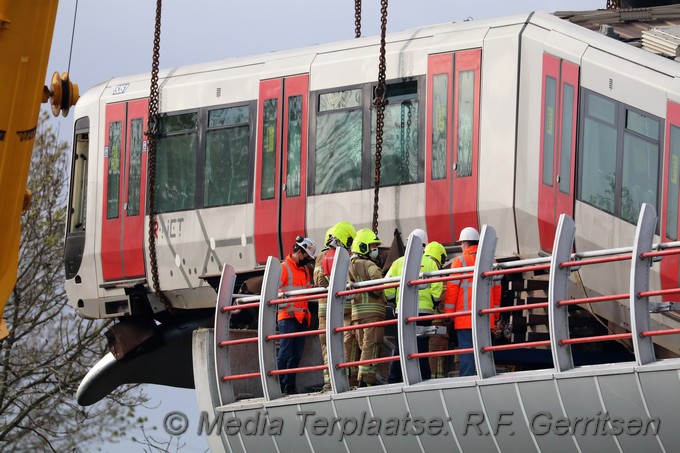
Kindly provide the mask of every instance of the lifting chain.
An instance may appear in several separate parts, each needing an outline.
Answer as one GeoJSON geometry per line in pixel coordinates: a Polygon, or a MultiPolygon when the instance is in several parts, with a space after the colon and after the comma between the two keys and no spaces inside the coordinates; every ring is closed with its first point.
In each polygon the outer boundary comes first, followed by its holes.
{"type": "Polygon", "coordinates": [[[409,182],[409,162],[411,143],[412,109],[412,105],[411,101],[404,101],[401,105],[400,134],[400,140],[401,154],[399,157],[399,184],[403,184],[409,182]]]}
{"type": "Polygon", "coordinates": [[[376,108],[376,138],[375,161],[374,186],[374,199],[372,229],[377,236],[378,232],[378,219],[379,197],[381,159],[383,136],[384,114],[385,106],[387,102],[386,71],[385,49],[386,45],[386,36],[387,16],[388,0],[381,0],[381,32],[378,81],[375,92],[374,104],[376,108]]]}
{"type": "Polygon", "coordinates": [[[607,0],[607,2],[606,9],[611,10],[621,9],[620,8],[620,0],[607,0]]]}
{"type": "Polygon", "coordinates": [[[360,38],[361,36],[361,0],[355,0],[355,38],[360,38]]]}
{"type": "Polygon", "coordinates": [[[155,198],[156,148],[158,133],[159,92],[158,79],[160,51],[161,16],[162,0],[157,0],[152,63],[148,118],[147,141],[148,163],[148,175],[147,179],[149,208],[149,255],[153,290],[167,308],[170,308],[170,302],[160,289],[156,248],[156,236],[158,229],[154,203],[155,198]]]}

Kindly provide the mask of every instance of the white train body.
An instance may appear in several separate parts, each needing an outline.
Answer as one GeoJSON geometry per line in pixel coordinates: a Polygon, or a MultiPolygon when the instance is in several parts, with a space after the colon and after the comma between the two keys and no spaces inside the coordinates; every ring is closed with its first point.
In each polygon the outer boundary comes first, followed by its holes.
{"type": "MultiPolygon", "coordinates": [[[[657,241],[678,240],[678,144],[673,125],[680,125],[680,64],[546,14],[538,13],[498,19],[437,25],[387,35],[386,75],[390,102],[387,107],[379,207],[379,236],[388,243],[395,228],[407,232],[423,227],[430,238],[450,245],[464,226],[492,225],[499,235],[498,256],[527,258],[550,252],[559,214],[572,214],[577,224],[576,248],[580,251],[631,245],[641,202],[652,203],[660,214],[657,241]]],[[[373,37],[167,70],[160,72],[161,133],[156,160],[157,258],[160,287],[175,308],[194,309],[215,307],[215,292],[207,280],[220,274],[223,262],[248,276],[271,255],[283,257],[290,252],[295,235],[302,234],[321,242],[328,227],[339,221],[351,221],[357,228],[370,226],[373,201],[371,148],[374,111],[370,107],[377,74],[378,38],[373,37]]],[[[90,318],[125,317],[135,314],[134,299],[147,300],[155,313],[165,309],[152,292],[148,245],[149,223],[146,180],[146,110],[150,81],[149,74],[115,78],[86,92],[75,107],[74,153],[87,158],[74,160],[66,251],[68,297],[79,315],[90,318]]],[[[627,292],[628,264],[620,264],[621,273],[608,268],[582,275],[584,289],[603,294],[627,292]]],[[[661,288],[666,278],[677,287],[678,261],[671,258],[653,275],[652,287],[661,288]]],[[[603,315],[624,325],[625,318],[616,307],[603,315]]]]}

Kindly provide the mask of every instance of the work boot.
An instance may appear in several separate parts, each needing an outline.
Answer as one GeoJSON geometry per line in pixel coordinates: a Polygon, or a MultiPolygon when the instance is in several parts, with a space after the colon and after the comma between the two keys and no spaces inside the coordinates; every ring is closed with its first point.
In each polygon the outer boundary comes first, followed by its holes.
{"type": "Polygon", "coordinates": [[[298,393],[294,385],[287,385],[284,387],[283,394],[286,395],[293,395],[298,393]]]}

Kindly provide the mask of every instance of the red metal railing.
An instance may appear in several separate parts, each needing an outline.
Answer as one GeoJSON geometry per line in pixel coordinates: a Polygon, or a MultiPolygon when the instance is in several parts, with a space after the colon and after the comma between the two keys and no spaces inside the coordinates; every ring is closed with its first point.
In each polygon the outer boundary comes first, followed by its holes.
{"type": "MultiPolygon", "coordinates": [[[[561,268],[569,268],[631,260],[632,256],[631,249],[613,249],[608,251],[583,253],[579,255],[572,255],[571,260],[556,264],[561,268]]],[[[330,332],[339,333],[374,327],[383,327],[398,324],[398,319],[390,319],[363,324],[333,327],[329,325],[327,329],[321,329],[281,334],[273,334],[265,337],[265,341],[321,335],[330,332]]],[[[481,276],[487,278],[526,272],[550,270],[552,266],[541,258],[497,265],[490,271],[483,272],[481,276]]],[[[409,280],[408,285],[413,286],[475,278],[474,272],[463,271],[460,268],[444,275],[442,271],[422,275],[417,279],[409,280]]],[[[334,296],[341,298],[371,291],[381,291],[400,287],[399,283],[391,282],[385,283],[382,279],[373,284],[365,282],[337,292],[334,296]]],[[[633,339],[633,334],[629,332],[576,338],[567,338],[557,341],[560,346],[597,342],[633,339]]],[[[556,301],[558,307],[629,299],[631,294],[623,293],[556,301]]],[[[284,294],[275,299],[268,301],[268,306],[326,298],[327,294],[320,289],[314,292],[307,291],[303,294],[284,294]]],[[[551,339],[507,344],[485,346],[480,348],[480,352],[491,352],[536,347],[553,347],[551,339]]],[[[500,314],[519,311],[549,308],[549,301],[529,304],[480,309],[478,313],[482,315],[500,314]]],[[[404,359],[415,360],[426,358],[476,353],[473,347],[440,351],[420,352],[404,354],[404,359]]],[[[422,321],[440,320],[473,315],[472,309],[458,312],[411,316],[404,319],[407,324],[422,321]]],[[[402,359],[401,355],[339,363],[335,365],[337,369],[342,369],[364,365],[393,362],[402,359]]],[[[329,365],[323,364],[288,369],[267,371],[267,375],[274,376],[287,374],[327,370],[329,365]]],[[[680,248],[661,249],[665,244],[656,244],[659,249],[640,254],[641,258],[646,259],[680,254],[680,248]]],[[[680,287],[661,290],[643,291],[636,295],[640,298],[680,294],[680,287]]],[[[220,341],[218,347],[225,347],[259,342],[257,337],[220,341]]],[[[654,331],[645,331],[640,333],[640,337],[648,337],[680,334],[680,328],[654,331]]],[[[260,307],[259,302],[232,305],[221,308],[221,312],[260,307]]],[[[262,377],[261,373],[246,373],[238,375],[223,376],[221,381],[225,381],[262,377]]]]}

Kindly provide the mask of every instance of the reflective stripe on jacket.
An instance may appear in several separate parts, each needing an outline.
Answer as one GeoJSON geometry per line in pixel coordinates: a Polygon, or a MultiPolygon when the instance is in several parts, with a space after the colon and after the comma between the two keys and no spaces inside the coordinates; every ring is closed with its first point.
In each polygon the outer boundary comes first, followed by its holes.
{"type": "MultiPolygon", "coordinates": [[[[433,301],[439,301],[443,292],[443,282],[434,282],[434,283],[419,285],[418,297],[418,313],[426,314],[430,314],[434,313],[434,305],[433,301]]],[[[437,264],[430,256],[424,255],[421,260],[420,273],[432,272],[439,269],[437,264]]],[[[401,276],[403,271],[404,257],[400,257],[392,264],[385,277],[392,277],[401,276]]],[[[390,298],[395,297],[395,301],[398,309],[398,287],[396,288],[389,288],[385,290],[386,296],[390,298]]]]}
{"type": "MultiPolygon", "coordinates": [[[[289,254],[282,264],[282,269],[280,283],[280,291],[290,291],[300,289],[311,288],[311,281],[309,273],[309,269],[305,266],[298,266],[289,254]]],[[[311,318],[308,308],[308,301],[298,301],[300,302],[285,303],[279,304],[278,309],[277,322],[285,319],[294,318],[301,323],[305,322],[309,325],[311,318]]]]}
{"type": "MultiPolygon", "coordinates": [[[[370,291],[357,294],[351,304],[351,315],[353,321],[375,316],[385,318],[386,314],[386,300],[383,290],[377,291],[370,291]]],[[[374,262],[369,259],[359,255],[352,255],[349,268],[349,278],[351,282],[359,282],[383,278],[380,268],[374,262]]]]}
{"type": "MultiPolygon", "coordinates": [[[[448,313],[469,310],[472,308],[473,291],[473,283],[472,278],[461,280],[448,281],[445,297],[444,311],[448,313]]],[[[454,259],[451,266],[451,269],[471,266],[475,265],[478,246],[474,245],[467,248],[462,255],[454,259]]],[[[491,286],[490,299],[490,308],[500,307],[501,289],[499,282],[494,281],[491,286]]],[[[471,315],[454,317],[454,329],[472,329],[472,320],[471,315]]],[[[490,323],[491,327],[495,326],[498,315],[493,313],[490,317],[490,323]]]]}

